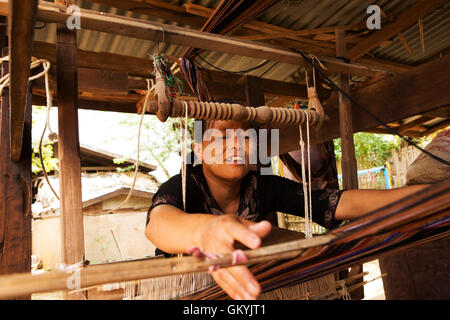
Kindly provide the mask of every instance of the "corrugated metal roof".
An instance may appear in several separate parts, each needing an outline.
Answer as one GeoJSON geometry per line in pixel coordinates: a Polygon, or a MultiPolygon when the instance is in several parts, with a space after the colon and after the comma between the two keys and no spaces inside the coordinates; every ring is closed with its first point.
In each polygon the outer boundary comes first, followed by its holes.
{"type": "MultiPolygon", "coordinates": [[[[363,21],[367,18],[366,9],[370,4],[377,4],[388,14],[396,16],[414,4],[414,0],[308,0],[281,0],[260,16],[257,20],[294,30],[344,25],[363,21]]],[[[417,24],[402,32],[414,52],[413,56],[409,54],[402,44],[398,37],[394,37],[391,44],[383,48],[377,48],[370,53],[375,57],[407,64],[414,64],[437,54],[448,47],[450,43],[450,1],[442,9],[436,10],[424,19],[424,31],[426,52],[422,53],[418,28],[417,24]]],[[[78,48],[85,50],[99,52],[106,52],[145,58],[158,52],[158,45],[154,42],[135,39],[87,30],[80,30],[78,34],[78,48]]],[[[201,55],[210,62],[220,68],[233,71],[245,69],[260,64],[263,60],[214,52],[206,52],[201,55]]],[[[248,74],[283,81],[293,81],[291,77],[299,67],[287,64],[271,62],[262,68],[248,74]]],[[[83,0],[77,2],[82,8],[106,12],[114,14],[176,25],[176,23],[113,8],[83,0]]],[[[56,42],[56,25],[48,25],[36,31],[35,39],[39,41],[56,42]]],[[[160,50],[170,56],[178,56],[182,54],[185,48],[177,45],[159,43],[160,50]]],[[[220,1],[216,0],[184,1],[171,0],[166,2],[179,6],[188,3],[195,3],[214,9],[220,1]]]]}

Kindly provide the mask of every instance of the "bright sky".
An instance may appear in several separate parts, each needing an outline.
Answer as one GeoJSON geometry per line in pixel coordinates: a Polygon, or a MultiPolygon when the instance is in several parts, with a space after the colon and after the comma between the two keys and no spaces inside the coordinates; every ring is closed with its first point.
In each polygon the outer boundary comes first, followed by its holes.
{"type": "MultiPolygon", "coordinates": [[[[137,147],[137,139],[138,127],[132,127],[125,125],[119,123],[131,115],[112,112],[105,112],[79,109],[79,124],[80,144],[93,147],[127,157],[135,159],[137,147]]],[[[151,132],[146,132],[145,137],[143,131],[141,137],[140,160],[154,165],[158,166],[157,162],[142,150],[149,141],[146,137],[152,137],[151,132]]],[[[180,171],[181,159],[176,153],[163,164],[172,176],[180,171]]],[[[33,139],[40,139],[45,122],[45,112],[41,112],[34,120],[33,131],[33,139]]],[[[50,116],[50,124],[52,131],[57,132],[58,127],[57,120],[57,109],[53,107],[50,116]]],[[[159,166],[158,170],[151,172],[159,181],[163,182],[168,179],[159,166]]],[[[161,122],[160,126],[168,125],[161,122]]],[[[135,119],[140,119],[137,114],[135,119]]],[[[48,137],[48,129],[45,136],[48,137]]],[[[150,116],[145,116],[144,120],[150,116]]],[[[154,128],[155,131],[160,128],[154,128]]]]}

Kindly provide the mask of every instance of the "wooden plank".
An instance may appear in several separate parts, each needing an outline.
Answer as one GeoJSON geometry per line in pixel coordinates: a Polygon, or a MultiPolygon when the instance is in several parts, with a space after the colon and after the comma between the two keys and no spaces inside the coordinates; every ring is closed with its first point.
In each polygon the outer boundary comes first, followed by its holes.
{"type": "Polygon", "coordinates": [[[430,111],[427,112],[423,114],[424,116],[437,117],[441,118],[450,119],[450,106],[444,106],[444,107],[430,111]]]}
{"type": "Polygon", "coordinates": [[[10,84],[9,97],[11,106],[10,113],[10,125],[11,135],[10,156],[13,161],[19,161],[22,148],[22,140],[24,127],[25,105],[32,52],[32,44],[34,33],[38,0],[10,0],[8,10],[11,14],[8,26],[9,41],[10,73],[10,84]]]}
{"type": "Polygon", "coordinates": [[[171,21],[176,21],[181,24],[199,28],[201,28],[207,19],[190,13],[186,11],[185,7],[174,5],[166,2],[155,0],[140,0],[136,1],[130,0],[125,1],[121,0],[89,0],[89,1],[132,12],[171,21]]]}
{"type": "Polygon", "coordinates": [[[294,99],[293,97],[277,97],[277,98],[269,103],[268,106],[273,107],[283,107],[294,99]]]}
{"type": "Polygon", "coordinates": [[[413,54],[413,52],[406,39],[401,32],[398,32],[397,35],[401,41],[406,50],[411,54],[413,54]]]}
{"type": "MultiPolygon", "coordinates": [[[[129,81],[128,74],[124,72],[105,70],[86,68],[79,67],[77,69],[79,86],[78,87],[78,92],[89,91],[102,95],[107,94],[112,94],[124,96],[128,95],[129,87],[129,81]]],[[[57,93],[56,81],[54,75],[56,75],[56,67],[53,65],[50,69],[50,77],[49,85],[54,95],[57,93]]],[[[45,94],[45,78],[40,78],[33,81],[33,88],[43,92],[45,94]]],[[[142,80],[142,90],[146,89],[145,80],[142,80]]]]}
{"type": "Polygon", "coordinates": [[[429,121],[433,119],[432,117],[424,116],[419,117],[421,118],[416,119],[405,124],[401,126],[397,129],[400,133],[403,133],[413,128],[429,121]]]}
{"type": "Polygon", "coordinates": [[[83,68],[77,68],[78,77],[83,79],[83,81],[79,82],[78,89],[80,90],[93,89],[97,90],[101,92],[124,92],[124,95],[128,93],[128,73],[107,70],[103,70],[83,68]]]}
{"type": "MultiPolygon", "coordinates": [[[[57,25],[57,80],[58,102],[58,150],[60,181],[61,234],[63,263],[67,264],[84,263],[84,237],[82,207],[81,176],[77,102],[78,92],[77,88],[76,39],[76,30],[68,30],[65,25],[57,25]]],[[[81,295],[70,295],[65,298],[80,299],[81,295]]]]}
{"type": "MultiPolygon", "coordinates": [[[[77,49],[77,56],[78,66],[82,67],[123,72],[128,72],[129,75],[151,78],[153,70],[153,60],[135,57],[115,54],[104,52],[94,52],[77,49]]],[[[33,47],[33,54],[35,57],[49,60],[52,64],[56,63],[56,44],[36,41],[33,47]]]]}
{"type": "MultiPolygon", "coordinates": [[[[5,87],[0,103],[0,148],[3,152],[0,152],[0,262],[0,275],[28,272],[31,272],[31,203],[32,199],[31,180],[32,175],[31,170],[31,89],[29,85],[24,116],[24,121],[23,140],[20,160],[14,163],[10,158],[10,130],[9,111],[10,107],[9,100],[9,89],[5,87]]],[[[1,69],[1,77],[9,72],[8,67],[8,62],[3,62],[1,69]]],[[[3,48],[2,56],[8,55],[8,48],[3,48]]],[[[21,299],[30,299],[31,295],[26,295],[18,298],[21,299]]]]}
{"type": "MultiPolygon", "coordinates": [[[[340,93],[339,94],[339,113],[340,133],[342,148],[342,159],[341,163],[342,167],[343,185],[344,190],[358,189],[357,164],[355,154],[355,149],[353,137],[352,109],[351,102],[340,93]]],[[[347,51],[345,37],[345,30],[335,30],[336,46],[336,56],[342,58],[347,58],[347,51]]],[[[346,93],[350,93],[349,78],[346,74],[338,74],[338,86],[343,89],[346,93]]]]}
{"type": "Polygon", "coordinates": [[[386,26],[382,26],[380,30],[375,31],[372,35],[363,40],[352,48],[348,50],[348,57],[352,60],[356,60],[376,47],[382,42],[391,38],[398,33],[412,25],[420,18],[426,16],[436,9],[445,4],[448,0],[419,0],[418,2],[400,14],[396,20],[386,26]]]}
{"type": "Polygon", "coordinates": [[[338,29],[341,30],[360,30],[366,27],[361,24],[357,23],[357,24],[346,25],[342,26],[326,27],[311,29],[292,30],[288,33],[284,32],[275,32],[264,34],[260,34],[244,36],[240,36],[237,38],[248,40],[261,40],[282,38],[294,36],[307,36],[320,34],[333,32],[338,29]]]}
{"type": "MultiPolygon", "coordinates": [[[[81,9],[81,24],[84,29],[93,30],[140,39],[159,41],[181,45],[190,46],[194,43],[196,47],[207,50],[271,60],[297,65],[306,65],[307,62],[298,54],[289,50],[275,46],[248,41],[238,40],[235,38],[202,32],[186,28],[152,22],[145,20],[131,18],[81,9]]],[[[321,60],[327,68],[329,72],[346,72],[352,74],[366,76],[373,76],[379,73],[386,73],[386,70],[376,67],[369,67],[359,64],[348,63],[329,57],[322,57],[321,60]]],[[[62,11],[60,6],[47,2],[41,2],[39,6],[37,20],[50,23],[65,23],[68,15],[62,11]]]]}
{"type": "Polygon", "coordinates": [[[434,126],[433,126],[427,130],[424,134],[424,135],[428,135],[437,131],[441,129],[442,129],[446,128],[450,126],[450,120],[447,119],[438,124],[434,126]]]}
{"type": "Polygon", "coordinates": [[[421,16],[418,20],[418,24],[419,28],[420,39],[422,51],[424,54],[425,50],[425,45],[424,34],[423,23],[423,19],[421,16]]]}
{"type": "MultiPolygon", "coordinates": [[[[130,75],[145,77],[149,76],[153,69],[153,61],[147,59],[128,56],[105,53],[101,53],[86,51],[78,49],[77,56],[78,66],[89,68],[115,71],[120,72],[126,72],[130,75]]],[[[241,79],[243,75],[239,75],[212,70],[202,71],[202,76],[212,94],[221,98],[231,94],[233,99],[242,100],[244,96],[244,89],[241,85],[238,89],[235,83],[241,79]],[[234,86],[234,88],[224,87],[224,82],[228,86],[234,86]]],[[[306,87],[302,85],[263,78],[262,81],[264,89],[266,95],[287,96],[291,97],[306,98],[306,87]]],[[[56,45],[43,42],[34,42],[34,56],[48,60],[53,63],[56,63],[56,45]]],[[[129,89],[135,89],[146,90],[146,85],[145,81],[128,79],[128,83],[134,88],[129,87],[129,89]]],[[[79,82],[82,86],[85,79],[83,75],[87,72],[81,72],[79,76],[79,82]]],[[[185,85],[186,91],[189,86],[185,85]]]]}
{"type": "MultiPolygon", "coordinates": [[[[448,71],[450,67],[450,56],[445,56],[439,59],[420,66],[399,75],[381,80],[361,89],[356,90],[351,93],[353,98],[382,121],[388,123],[450,105],[450,92],[447,85],[450,81],[450,75],[448,71]]],[[[338,99],[337,94],[333,94],[327,102],[324,110],[330,119],[325,121],[323,127],[327,130],[317,130],[311,134],[311,143],[315,144],[339,137],[338,112],[338,99]]],[[[355,106],[352,111],[353,132],[365,131],[371,128],[378,127],[380,124],[355,106]]],[[[299,134],[297,128],[288,128],[280,130],[280,152],[283,153],[298,149],[299,134]]]]}
{"type": "Polygon", "coordinates": [[[265,104],[264,92],[262,84],[262,79],[260,78],[255,77],[251,76],[245,76],[245,86],[246,104],[249,106],[253,107],[264,106],[265,104]]]}

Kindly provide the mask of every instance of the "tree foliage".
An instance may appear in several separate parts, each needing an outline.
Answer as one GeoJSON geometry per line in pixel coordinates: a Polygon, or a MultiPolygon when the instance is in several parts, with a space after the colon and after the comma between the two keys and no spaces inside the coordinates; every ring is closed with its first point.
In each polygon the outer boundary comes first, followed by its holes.
{"type": "MultiPolygon", "coordinates": [[[[360,168],[368,168],[382,166],[386,160],[391,154],[391,150],[395,149],[398,150],[401,143],[401,139],[395,136],[362,132],[354,134],[355,155],[360,168]]],[[[341,138],[337,139],[334,139],[334,143],[336,159],[340,160],[342,156],[341,138]]]]}
{"type": "MultiPolygon", "coordinates": [[[[47,172],[58,170],[58,160],[56,159],[54,153],[53,144],[48,138],[47,140],[45,135],[42,144],[42,154],[43,162],[45,166],[47,172]]],[[[40,132],[38,138],[33,136],[32,143],[32,170],[33,174],[38,174],[43,171],[40,159],[39,151],[39,147],[40,137],[42,132],[40,132]]],[[[46,112],[45,108],[40,106],[33,106],[32,113],[32,127],[34,127],[38,124],[45,122],[46,112]]]]}

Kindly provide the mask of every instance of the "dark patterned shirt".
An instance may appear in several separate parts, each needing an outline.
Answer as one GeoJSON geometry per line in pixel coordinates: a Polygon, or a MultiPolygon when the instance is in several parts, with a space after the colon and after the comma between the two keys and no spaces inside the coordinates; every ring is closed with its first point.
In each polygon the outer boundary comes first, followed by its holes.
{"type": "MultiPolygon", "coordinates": [[[[294,215],[304,217],[304,200],[302,184],[282,177],[271,175],[261,175],[256,171],[250,171],[248,175],[242,180],[239,205],[237,215],[249,220],[258,222],[266,218],[269,213],[276,211],[294,215]]],[[[188,168],[186,178],[186,213],[207,213],[217,215],[224,213],[210,192],[201,165],[188,168]]],[[[312,190],[312,220],[327,229],[333,229],[341,223],[335,220],[335,212],[343,190],[321,189],[312,190]]],[[[181,174],[177,174],[162,184],[157,192],[153,197],[153,202],[148,211],[147,220],[148,225],[151,210],[158,205],[167,204],[183,209],[181,174]]]]}

